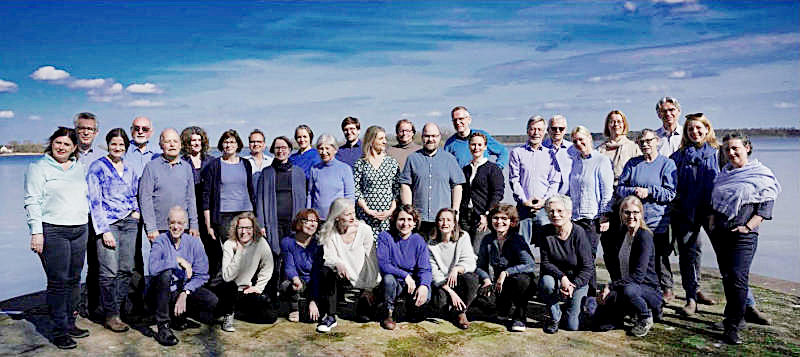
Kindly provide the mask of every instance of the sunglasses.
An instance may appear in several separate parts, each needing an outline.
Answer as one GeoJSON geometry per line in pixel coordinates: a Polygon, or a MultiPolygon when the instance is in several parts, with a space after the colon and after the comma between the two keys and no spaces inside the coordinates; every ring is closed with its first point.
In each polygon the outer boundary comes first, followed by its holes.
{"type": "Polygon", "coordinates": [[[150,131],[151,129],[152,128],[141,126],[133,126],[132,129],[133,132],[142,131],[140,132],[145,132],[145,133],[150,131]]]}

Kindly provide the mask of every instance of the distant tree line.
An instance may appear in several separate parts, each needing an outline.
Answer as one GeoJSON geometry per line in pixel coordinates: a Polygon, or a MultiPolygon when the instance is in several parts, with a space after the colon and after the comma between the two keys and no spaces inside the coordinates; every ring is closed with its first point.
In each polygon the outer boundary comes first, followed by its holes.
{"type": "Polygon", "coordinates": [[[26,140],[21,143],[15,140],[13,140],[2,146],[5,146],[14,151],[12,152],[19,153],[43,153],[47,144],[41,143],[35,143],[29,140],[26,140]]]}
{"type": "MultiPolygon", "coordinates": [[[[796,128],[744,128],[740,129],[715,129],[716,137],[721,140],[727,133],[739,132],[752,137],[800,137],[800,129],[796,128]]],[[[493,135],[495,139],[503,143],[522,143],[526,142],[528,138],[527,135],[493,135]]],[[[593,139],[596,142],[602,142],[605,138],[602,133],[592,133],[593,139]]],[[[634,139],[639,135],[639,131],[630,131],[628,135],[629,139],[634,139]]],[[[570,135],[568,135],[566,139],[571,140],[570,135]]]]}

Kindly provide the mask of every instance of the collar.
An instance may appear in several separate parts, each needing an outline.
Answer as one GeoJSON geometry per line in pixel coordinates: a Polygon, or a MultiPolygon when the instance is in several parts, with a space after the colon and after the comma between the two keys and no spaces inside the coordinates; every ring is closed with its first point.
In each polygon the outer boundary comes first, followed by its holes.
{"type": "Polygon", "coordinates": [[[361,140],[359,139],[354,143],[346,142],[345,144],[340,147],[341,148],[351,148],[360,147],[361,145],[361,140]]]}
{"type": "Polygon", "coordinates": [[[185,161],[181,160],[180,160],[179,156],[175,161],[176,162],[168,161],[166,157],[165,157],[162,153],[161,158],[164,163],[172,166],[173,165],[179,165],[183,163],[185,161]]]}
{"type": "Polygon", "coordinates": [[[531,142],[526,142],[524,147],[528,150],[531,151],[544,151],[545,149],[544,142],[540,143],[538,148],[533,148],[533,146],[529,143],[531,142]]]}
{"type": "Polygon", "coordinates": [[[487,162],[488,162],[488,158],[484,156],[481,157],[476,160],[478,161],[471,161],[470,164],[473,168],[475,168],[479,167],[487,162]]]}

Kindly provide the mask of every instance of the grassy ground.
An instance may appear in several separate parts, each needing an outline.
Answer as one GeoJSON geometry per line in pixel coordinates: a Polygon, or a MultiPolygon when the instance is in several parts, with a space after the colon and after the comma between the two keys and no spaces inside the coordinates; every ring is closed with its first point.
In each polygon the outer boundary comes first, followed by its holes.
{"type": "MultiPolygon", "coordinates": [[[[679,317],[674,311],[684,303],[678,299],[665,309],[665,322],[657,324],[647,337],[643,338],[628,337],[623,329],[603,333],[589,332],[560,332],[554,336],[542,333],[540,322],[545,308],[539,304],[531,303],[527,332],[511,334],[504,326],[489,322],[476,322],[466,331],[459,330],[447,321],[432,319],[417,323],[400,323],[395,331],[382,330],[377,322],[355,323],[340,318],[338,327],[330,334],[315,333],[313,324],[292,323],[283,318],[273,325],[258,325],[237,321],[235,333],[222,332],[219,326],[208,326],[176,333],[182,343],[173,347],[164,347],[137,331],[116,334],[82,318],[78,324],[91,330],[91,336],[78,341],[78,349],[59,352],[40,332],[46,325],[46,316],[36,313],[40,308],[21,314],[0,315],[0,355],[38,356],[43,355],[81,356],[162,356],[214,355],[247,356],[273,355],[290,356],[579,356],[625,356],[648,355],[668,356],[713,355],[800,356],[800,290],[800,285],[774,280],[754,279],[754,290],[760,309],[773,319],[773,326],[750,325],[742,334],[745,344],[738,346],[720,345],[718,333],[710,328],[711,323],[721,320],[724,304],[701,306],[700,314],[690,319],[679,317]]],[[[710,270],[704,277],[701,289],[722,302],[721,281],[710,270]]],[[[26,303],[25,298],[15,299],[14,304],[33,304],[38,300],[31,296],[26,303]]],[[[11,302],[2,302],[0,307],[9,311],[11,302]]],[[[606,272],[600,271],[601,281],[606,272]]]]}

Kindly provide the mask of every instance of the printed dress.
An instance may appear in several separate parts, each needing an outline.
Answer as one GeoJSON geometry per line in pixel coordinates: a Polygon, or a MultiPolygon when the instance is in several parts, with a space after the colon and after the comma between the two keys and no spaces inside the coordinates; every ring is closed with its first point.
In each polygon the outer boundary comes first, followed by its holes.
{"type": "MultiPolygon", "coordinates": [[[[399,174],[399,164],[393,157],[386,155],[377,169],[365,158],[360,158],[353,167],[353,172],[355,184],[355,197],[357,201],[360,198],[364,200],[370,209],[380,211],[388,210],[391,206],[393,201],[398,198],[399,190],[398,178],[399,174]]],[[[378,233],[389,229],[389,218],[381,221],[367,214],[356,204],[356,209],[357,217],[367,223],[373,230],[373,236],[377,239],[378,233]]]]}

